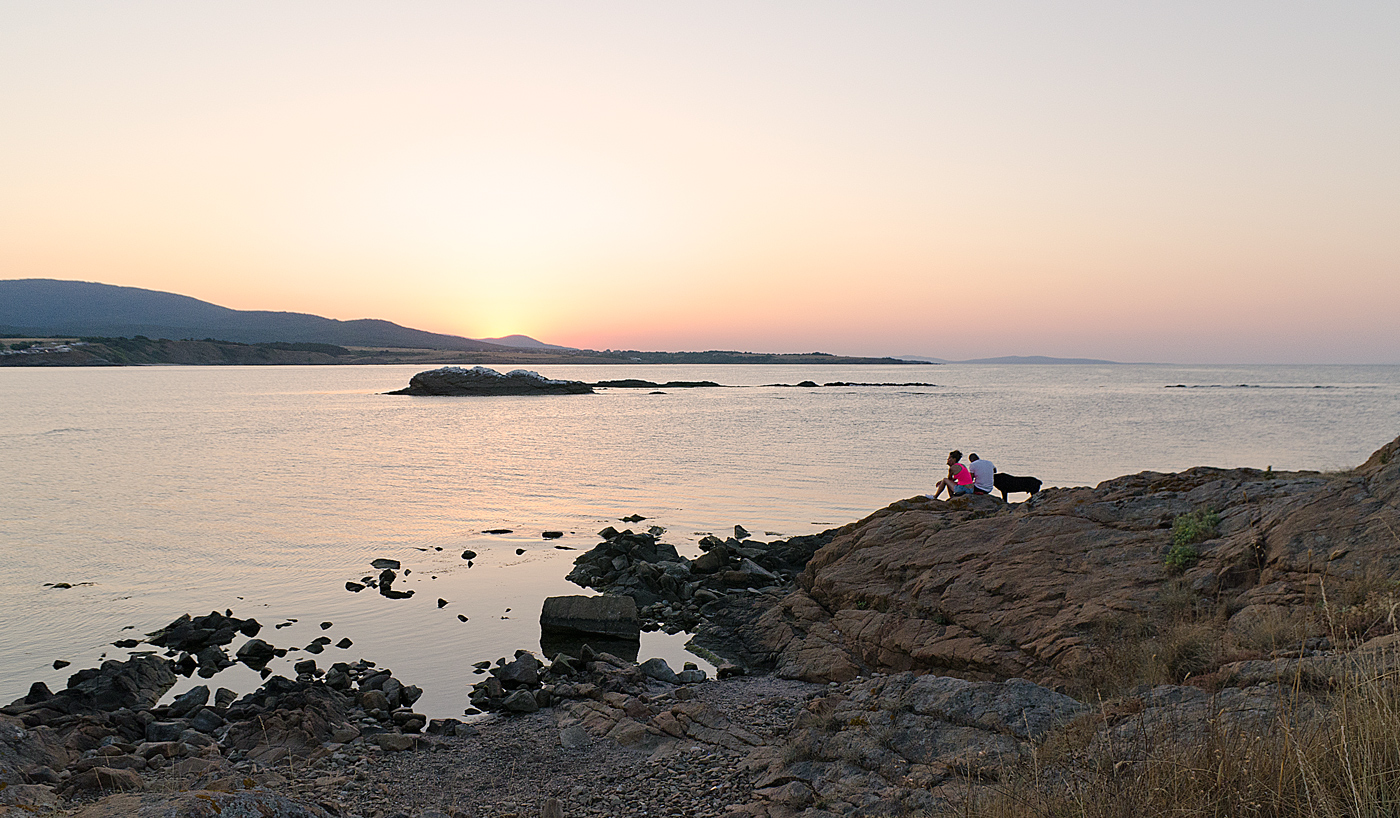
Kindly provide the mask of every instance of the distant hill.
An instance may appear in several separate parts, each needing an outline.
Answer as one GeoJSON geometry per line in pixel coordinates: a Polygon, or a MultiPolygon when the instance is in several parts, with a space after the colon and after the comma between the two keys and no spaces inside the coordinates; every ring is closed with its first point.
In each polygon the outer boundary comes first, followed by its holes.
{"type": "Polygon", "coordinates": [[[547,344],[520,334],[484,340],[421,331],[378,319],[342,321],[303,313],[235,310],[174,293],[96,283],[45,279],[0,280],[0,338],[85,338],[102,349],[75,346],[63,353],[6,357],[3,366],[37,366],[170,363],[207,364],[366,363],[449,363],[774,364],[904,364],[912,361],[895,358],[844,357],[820,352],[792,354],[713,350],[701,352],[592,351],[547,344]],[[345,352],[308,348],[308,344],[356,348],[345,352]],[[151,343],[163,339],[186,344],[151,343]]]}
{"type": "Polygon", "coordinates": [[[1073,364],[1113,365],[1121,362],[1097,359],[1077,358],[1059,358],[1043,356],[1002,356],[998,357],[959,361],[959,363],[990,364],[1045,364],[1050,365],[1073,364]]]}
{"type": "Polygon", "coordinates": [[[1074,364],[1105,365],[1116,365],[1122,363],[1114,361],[1097,359],[1077,358],[1061,358],[1042,356],[1006,356],[955,361],[946,359],[923,356],[907,356],[898,356],[903,360],[930,363],[993,364],[1020,364],[1051,365],[1074,364]]]}
{"type": "Polygon", "coordinates": [[[486,343],[513,348],[529,349],[572,350],[576,348],[562,346],[544,343],[525,335],[513,334],[505,337],[477,339],[486,343]]]}
{"type": "Polygon", "coordinates": [[[95,283],[44,279],[0,280],[0,334],[15,336],[145,336],[153,338],[188,339],[214,338],[252,344],[269,342],[318,343],[351,346],[413,348],[465,351],[500,351],[502,346],[466,338],[412,329],[376,318],[344,321],[302,313],[234,310],[178,294],[95,283]]]}
{"type": "Polygon", "coordinates": [[[742,351],[715,350],[694,352],[652,352],[632,350],[605,350],[602,354],[620,358],[623,362],[653,364],[812,364],[826,365],[907,364],[914,362],[902,359],[889,357],[849,357],[820,352],[802,353],[761,353],[742,351]]]}

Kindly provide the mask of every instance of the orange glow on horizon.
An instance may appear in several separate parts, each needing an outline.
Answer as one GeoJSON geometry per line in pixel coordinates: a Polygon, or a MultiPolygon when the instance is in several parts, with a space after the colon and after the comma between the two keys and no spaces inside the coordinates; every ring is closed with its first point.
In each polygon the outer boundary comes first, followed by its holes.
{"type": "Polygon", "coordinates": [[[1325,8],[1117,7],[1081,14],[1018,2],[1011,8],[831,3],[795,10],[737,3],[534,8],[487,4],[192,6],[157,0],[130,9],[78,0],[60,7],[12,4],[0,10],[0,95],[8,113],[0,147],[11,158],[0,198],[0,276],[89,280],[180,293],[232,308],[306,312],[344,320],[370,317],[464,337],[530,336],[548,343],[590,348],[737,349],[965,358],[1016,354],[1189,362],[1400,362],[1400,279],[1398,87],[1379,80],[1400,71],[1400,10],[1344,0],[1325,8]]]}

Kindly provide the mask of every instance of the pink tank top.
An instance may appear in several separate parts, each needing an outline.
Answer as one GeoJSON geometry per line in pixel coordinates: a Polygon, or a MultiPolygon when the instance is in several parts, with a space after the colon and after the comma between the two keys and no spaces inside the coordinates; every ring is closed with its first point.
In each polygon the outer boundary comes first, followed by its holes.
{"type": "Polygon", "coordinates": [[[974,483],[975,477],[963,464],[960,463],[955,465],[955,471],[954,478],[956,483],[961,486],[970,485],[974,483]]]}

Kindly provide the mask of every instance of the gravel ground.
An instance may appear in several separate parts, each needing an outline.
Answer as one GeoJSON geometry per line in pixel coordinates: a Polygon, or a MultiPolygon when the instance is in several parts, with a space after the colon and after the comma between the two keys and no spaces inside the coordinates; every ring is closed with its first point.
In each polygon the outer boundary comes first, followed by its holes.
{"type": "MultiPolygon", "coordinates": [[[[385,754],[374,747],[364,756],[345,754],[298,776],[288,789],[342,814],[378,818],[479,818],[535,818],[548,798],[557,798],[564,816],[721,816],[732,806],[749,803],[754,773],[740,768],[748,753],[695,742],[681,743],[670,752],[652,753],[629,749],[603,737],[573,748],[562,747],[555,711],[547,709],[534,714],[492,718],[476,724],[476,736],[432,737],[428,750],[385,754]]],[[[825,690],[824,686],[762,676],[707,682],[696,686],[697,698],[725,714],[728,719],[770,742],[778,742],[810,695],[825,690]]]]}

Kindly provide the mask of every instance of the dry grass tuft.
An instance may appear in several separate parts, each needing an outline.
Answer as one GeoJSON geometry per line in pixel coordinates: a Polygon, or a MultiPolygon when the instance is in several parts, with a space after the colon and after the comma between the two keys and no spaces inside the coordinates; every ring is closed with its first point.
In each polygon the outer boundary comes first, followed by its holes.
{"type": "Polygon", "coordinates": [[[1241,622],[1231,623],[1231,641],[1234,648],[1240,651],[1271,655],[1278,652],[1295,652],[1301,649],[1306,640],[1322,633],[1321,624],[1314,612],[1306,609],[1260,606],[1259,612],[1241,622]]]}
{"type": "MultiPolygon", "coordinates": [[[[1269,731],[1242,733],[1213,722],[1203,740],[1143,744],[1123,749],[1092,741],[1092,719],[1074,722],[1046,741],[1031,761],[1006,774],[997,785],[982,788],[962,805],[960,813],[971,818],[1039,818],[1074,815],[1083,818],[1144,818],[1148,816],[1230,816],[1270,818],[1376,818],[1400,815],[1400,687],[1395,656],[1372,656],[1353,660],[1342,681],[1318,706],[1285,689],[1276,722],[1269,731]]],[[[1109,706],[1096,719],[1101,724],[1116,718],[1109,706]]]]}

